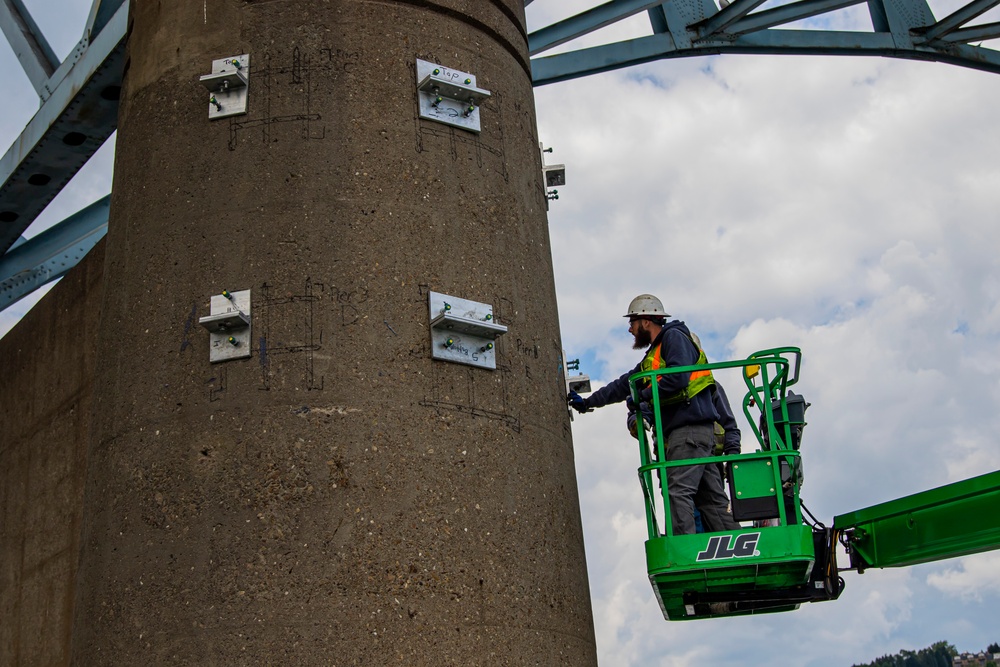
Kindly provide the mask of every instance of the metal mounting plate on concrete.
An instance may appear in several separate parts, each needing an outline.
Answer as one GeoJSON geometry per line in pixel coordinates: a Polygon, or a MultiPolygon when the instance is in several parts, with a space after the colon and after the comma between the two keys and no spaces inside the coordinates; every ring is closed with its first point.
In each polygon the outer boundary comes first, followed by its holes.
{"type": "Polygon", "coordinates": [[[251,357],[251,322],[250,318],[251,290],[231,292],[232,300],[220,294],[211,296],[209,316],[199,318],[199,323],[210,332],[210,362],[214,363],[234,359],[251,357]]]}
{"type": "Polygon", "coordinates": [[[565,169],[565,165],[561,164],[556,165],[547,165],[542,169],[545,177],[545,183],[546,187],[553,187],[564,186],[566,182],[565,178],[566,174],[565,169]]]}
{"type": "Polygon", "coordinates": [[[579,394],[588,393],[592,392],[590,378],[586,375],[581,374],[573,376],[568,376],[567,379],[568,390],[573,391],[579,394]]]}
{"type": "Polygon", "coordinates": [[[430,291],[429,300],[432,358],[475,366],[481,368],[496,369],[496,351],[494,342],[497,337],[507,332],[507,327],[499,324],[493,319],[493,309],[490,305],[430,291]]]}
{"type": "Polygon", "coordinates": [[[210,91],[209,112],[209,119],[213,120],[247,113],[248,93],[250,70],[250,58],[248,54],[243,54],[213,61],[211,74],[201,76],[200,81],[210,91]],[[217,103],[212,103],[213,96],[217,103]]]}
{"type": "Polygon", "coordinates": [[[443,123],[478,133],[481,131],[480,112],[480,105],[491,96],[490,91],[477,88],[475,75],[418,59],[416,63],[419,112],[421,118],[443,123]],[[470,105],[474,108],[470,111],[470,105]]]}

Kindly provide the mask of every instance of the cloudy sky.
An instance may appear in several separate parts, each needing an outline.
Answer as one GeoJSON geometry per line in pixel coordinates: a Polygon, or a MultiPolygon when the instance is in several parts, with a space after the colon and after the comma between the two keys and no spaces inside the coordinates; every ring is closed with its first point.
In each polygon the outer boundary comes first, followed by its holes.
{"type": "MultiPolygon", "coordinates": [[[[546,160],[567,165],[567,184],[549,210],[564,348],[591,377],[606,383],[638,362],[621,317],[633,295],[656,293],[671,313],[699,333],[712,360],[739,358],[760,349],[789,344],[803,348],[801,391],[811,403],[804,443],[806,504],[826,523],[838,514],[1000,468],[998,367],[1000,363],[1000,229],[997,225],[1000,77],[943,65],[870,58],[725,56],[666,61],[536,89],[540,138],[555,150],[546,160]]],[[[600,660],[604,666],[727,664],[845,666],[945,639],[963,650],[980,650],[1000,636],[1000,555],[988,554],[907,569],[845,573],[847,588],[841,599],[778,615],[685,623],[663,622],[645,573],[643,505],[636,478],[637,450],[624,428],[624,407],[614,406],[575,418],[573,427],[600,660]]],[[[598,3],[536,0],[527,13],[534,29],[598,3]]],[[[824,20],[842,29],[871,30],[864,7],[824,20]]],[[[641,17],[614,31],[613,38],[648,34],[648,23],[641,17]]],[[[939,18],[954,8],[931,4],[939,18]]]]}
{"type": "MultiPolygon", "coordinates": [[[[838,514],[1000,468],[1000,275],[998,210],[1000,76],[942,65],[869,58],[725,56],[667,61],[540,88],[536,92],[541,140],[555,150],[546,161],[566,164],[568,181],[551,207],[550,225],[564,347],[599,385],[637,363],[621,316],[633,295],[649,291],[661,297],[668,311],[699,333],[711,360],[739,358],[760,349],[791,344],[803,348],[801,391],[811,403],[803,446],[807,478],[802,497],[815,515],[828,523],[838,514]]],[[[599,654],[602,667],[778,664],[841,667],[945,639],[970,652],[1000,639],[1000,554],[987,554],[906,569],[844,574],[848,587],[839,601],[809,605],[794,613],[674,624],[664,621],[646,578],[643,551],[645,529],[634,442],[624,431],[624,407],[613,406],[576,418],[573,426],[599,654]]],[[[60,57],[79,39],[90,0],[24,0],[60,57]]],[[[0,90],[5,91],[0,140],[8,146],[36,110],[33,93],[7,47],[0,47],[0,90]]],[[[111,150],[106,150],[46,212],[36,229],[54,223],[110,191],[111,150]]],[[[597,4],[596,0],[535,0],[527,12],[532,30],[597,4]]],[[[862,7],[824,20],[822,25],[867,31],[871,26],[862,7]]],[[[607,40],[648,33],[642,17],[610,30],[607,40]]],[[[0,315],[2,334],[33,300],[26,300],[0,315]]],[[[955,6],[930,3],[939,18],[955,6]]],[[[739,380],[720,376],[734,395],[739,380]]]]}

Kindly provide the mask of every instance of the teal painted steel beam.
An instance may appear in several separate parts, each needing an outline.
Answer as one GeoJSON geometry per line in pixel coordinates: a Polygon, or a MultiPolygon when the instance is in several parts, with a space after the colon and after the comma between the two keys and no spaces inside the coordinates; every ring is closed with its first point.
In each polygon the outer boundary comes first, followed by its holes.
{"type": "Polygon", "coordinates": [[[919,54],[934,53],[933,57],[925,57],[920,59],[935,61],[993,73],[1000,73],[1000,52],[982,47],[965,44],[948,44],[945,51],[934,48],[918,48],[915,53],[919,54]]]}
{"type": "Polygon", "coordinates": [[[994,73],[1000,73],[1000,52],[994,50],[962,44],[949,44],[947,49],[938,49],[931,45],[908,48],[901,48],[896,45],[892,36],[884,33],[866,33],[795,30],[778,29],[762,31],[743,35],[717,52],[722,53],[749,54],[775,54],[876,56],[944,63],[994,73]]]}
{"type": "Polygon", "coordinates": [[[702,38],[725,31],[733,24],[739,21],[766,0],[737,0],[723,8],[716,14],[696,25],[698,36],[702,38]]]}
{"type": "Polygon", "coordinates": [[[104,28],[112,19],[120,7],[124,4],[125,0],[94,0],[88,17],[87,26],[84,34],[92,39],[97,34],[101,32],[104,28]]]}
{"type": "Polygon", "coordinates": [[[981,41],[1000,38],[1000,22],[995,22],[954,30],[939,40],[946,42],[956,42],[967,43],[973,41],[981,41]]]}
{"type": "Polygon", "coordinates": [[[841,515],[834,518],[834,527],[848,536],[853,565],[860,570],[871,567],[901,567],[992,550],[1000,547],[1000,470],[984,475],[841,515]]]}
{"type": "Polygon", "coordinates": [[[900,4],[893,0],[868,0],[868,6],[872,24],[875,32],[883,32],[891,34],[896,47],[902,49],[912,49],[915,45],[914,38],[917,31],[933,24],[936,20],[925,0],[909,0],[904,4],[900,4]]]}
{"type": "Polygon", "coordinates": [[[730,36],[726,35],[692,42],[690,47],[678,48],[669,32],[551,56],[532,58],[533,85],[540,86],[662,59],[725,54],[773,54],[864,56],[876,56],[940,62],[1000,74],[1000,51],[961,44],[950,44],[940,49],[931,44],[906,48],[898,45],[894,35],[886,32],[860,32],[770,29],[730,36]]]}
{"type": "Polygon", "coordinates": [[[0,0],[0,28],[6,37],[24,71],[35,90],[41,96],[45,85],[61,63],[34,21],[21,0],[0,0]]]}
{"type": "Polygon", "coordinates": [[[659,6],[648,10],[647,15],[651,25],[654,34],[660,34],[668,32],[668,27],[662,4],[659,6]]]}
{"type": "Polygon", "coordinates": [[[730,26],[727,32],[731,34],[739,34],[762,30],[823,14],[866,2],[866,0],[804,0],[757,12],[744,18],[730,26]]]}
{"type": "Polygon", "coordinates": [[[110,199],[109,195],[74,214],[60,223],[30,239],[17,244],[0,258],[0,312],[38,288],[61,277],[78,263],[106,234],[110,199]]]}
{"type": "Polygon", "coordinates": [[[866,33],[847,31],[825,31],[771,29],[742,34],[732,43],[734,48],[721,51],[719,53],[787,53],[803,55],[861,55],[898,56],[900,50],[896,48],[891,36],[883,33],[866,33]]]}
{"type": "Polygon", "coordinates": [[[529,54],[534,55],[597,30],[661,4],[663,0],[612,0],[574,16],[558,22],[529,34],[529,54]]]}
{"type": "Polygon", "coordinates": [[[537,87],[548,84],[577,78],[669,57],[677,57],[677,51],[671,35],[667,32],[632,40],[578,50],[573,52],[531,59],[533,85],[537,87]]]}
{"type": "Polygon", "coordinates": [[[957,10],[943,19],[921,31],[923,40],[928,42],[946,35],[971,20],[1000,4],[1000,0],[975,0],[969,4],[957,10]]]}
{"type": "Polygon", "coordinates": [[[821,55],[896,55],[892,37],[884,33],[834,32],[784,30],[766,30],[739,36],[731,40],[719,39],[699,41],[688,48],[677,48],[670,33],[657,34],[617,43],[598,46],[567,53],[532,59],[532,73],[534,85],[539,86],[661,59],[722,54],[726,53],[763,54],[787,53],[821,55]]]}
{"type": "Polygon", "coordinates": [[[84,50],[67,59],[52,78],[59,81],[51,95],[0,160],[0,251],[6,251],[115,130],[124,57],[123,39],[125,34],[128,4],[121,4],[109,23],[84,50]]]}
{"type": "MultiPolygon", "coordinates": [[[[678,49],[686,49],[692,47],[692,41],[698,37],[697,33],[692,27],[710,19],[721,13],[713,0],[673,0],[661,4],[660,9],[665,20],[667,29],[678,49]]],[[[737,0],[732,4],[743,7],[759,3],[760,0],[737,0]]]]}

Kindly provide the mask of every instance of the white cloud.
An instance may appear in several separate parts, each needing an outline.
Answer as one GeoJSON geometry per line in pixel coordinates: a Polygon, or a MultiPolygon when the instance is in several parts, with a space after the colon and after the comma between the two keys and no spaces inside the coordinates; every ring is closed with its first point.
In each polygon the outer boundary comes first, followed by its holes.
{"type": "Polygon", "coordinates": [[[982,601],[987,598],[1000,599],[1000,554],[993,552],[961,558],[955,565],[941,571],[929,574],[927,578],[928,584],[950,596],[957,597],[965,601],[982,601]]]}

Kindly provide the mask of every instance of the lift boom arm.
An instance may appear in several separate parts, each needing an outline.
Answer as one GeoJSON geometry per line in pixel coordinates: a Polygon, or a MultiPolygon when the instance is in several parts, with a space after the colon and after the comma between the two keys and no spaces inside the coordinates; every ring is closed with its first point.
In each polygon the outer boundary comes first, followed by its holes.
{"type": "Polygon", "coordinates": [[[845,536],[852,564],[860,572],[869,567],[900,567],[971,554],[1000,548],[1000,470],[834,517],[834,527],[845,536]]]}

